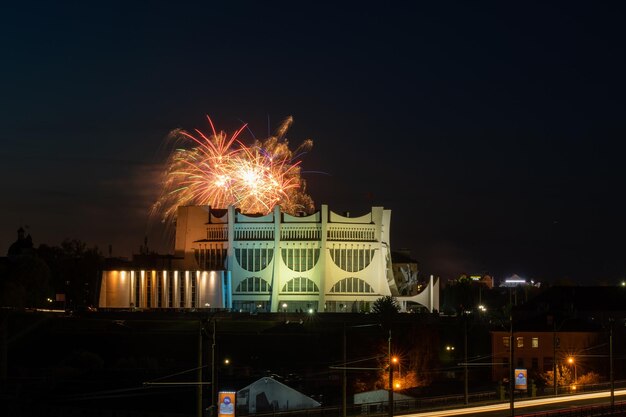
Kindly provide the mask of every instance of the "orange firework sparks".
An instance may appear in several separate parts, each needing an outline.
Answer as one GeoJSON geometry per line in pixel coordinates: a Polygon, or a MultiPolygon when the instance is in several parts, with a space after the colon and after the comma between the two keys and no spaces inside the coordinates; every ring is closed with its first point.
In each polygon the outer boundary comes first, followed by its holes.
{"type": "Polygon", "coordinates": [[[269,213],[275,205],[280,205],[283,211],[293,214],[300,211],[313,212],[313,200],[306,194],[305,183],[301,178],[300,161],[294,161],[294,155],[311,148],[313,141],[307,140],[294,151],[290,150],[285,135],[293,120],[290,116],[280,126],[276,135],[261,141],[255,141],[252,146],[246,146],[238,138],[247,125],[244,125],[230,137],[224,131],[216,132],[212,120],[207,117],[213,133],[209,136],[196,129],[194,135],[181,130],[174,130],[169,136],[189,146],[175,149],[170,155],[164,175],[162,195],[153,207],[154,211],[159,213],[164,221],[174,217],[178,206],[189,205],[209,205],[214,208],[225,208],[231,204],[246,213],[269,213]]]}

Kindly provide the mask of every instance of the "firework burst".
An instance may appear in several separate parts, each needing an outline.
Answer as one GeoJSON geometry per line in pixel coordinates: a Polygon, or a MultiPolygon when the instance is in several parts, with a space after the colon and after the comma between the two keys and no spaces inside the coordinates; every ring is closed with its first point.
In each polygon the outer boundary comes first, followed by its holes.
{"type": "Polygon", "coordinates": [[[299,155],[312,147],[312,140],[307,140],[293,152],[290,148],[285,135],[294,120],[290,117],[283,122],[275,135],[261,141],[257,140],[248,147],[239,140],[239,135],[248,126],[244,125],[229,137],[224,131],[217,132],[211,120],[207,115],[212,134],[207,135],[196,129],[193,134],[182,130],[173,130],[169,136],[181,144],[169,156],[163,179],[163,190],[161,196],[153,207],[153,212],[159,215],[164,222],[174,217],[178,206],[191,205],[209,205],[214,208],[225,208],[231,204],[247,213],[269,213],[275,205],[280,205],[283,211],[293,214],[300,211],[312,212],[314,208],[312,199],[306,194],[305,183],[301,177],[299,155]]]}

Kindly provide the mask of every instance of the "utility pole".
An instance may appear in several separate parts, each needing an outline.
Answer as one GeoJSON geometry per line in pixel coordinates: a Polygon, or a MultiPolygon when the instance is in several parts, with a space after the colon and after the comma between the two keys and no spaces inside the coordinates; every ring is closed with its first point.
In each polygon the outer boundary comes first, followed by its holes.
{"type": "Polygon", "coordinates": [[[510,406],[510,413],[511,417],[515,417],[514,402],[514,387],[515,389],[514,381],[515,377],[514,372],[514,343],[513,320],[513,310],[511,305],[510,320],[510,335],[509,337],[510,341],[509,346],[510,352],[509,375],[509,384],[510,406]]]}
{"type": "Polygon", "coordinates": [[[203,413],[203,383],[202,379],[203,357],[203,345],[202,334],[204,329],[204,325],[201,318],[198,334],[197,359],[197,379],[198,383],[197,388],[197,417],[202,417],[203,413]]]}
{"type": "Polygon", "coordinates": [[[467,319],[468,319],[467,315],[464,315],[464,397],[465,405],[468,405],[469,401],[468,386],[468,382],[469,377],[468,372],[468,338],[467,319]]]}
{"type": "Polygon", "coordinates": [[[216,322],[214,317],[213,319],[213,326],[212,349],[211,354],[212,356],[211,363],[211,411],[212,409],[211,417],[213,417],[216,415],[217,407],[217,395],[216,372],[215,356],[216,346],[216,322]]]}
{"type": "Polygon", "coordinates": [[[393,417],[394,412],[393,391],[393,368],[392,363],[391,340],[391,330],[389,330],[388,347],[388,354],[389,376],[389,383],[388,390],[389,388],[388,397],[388,416],[393,417]]]}
{"type": "Polygon", "coordinates": [[[614,410],[614,391],[615,387],[614,380],[613,355],[613,329],[614,319],[610,317],[609,321],[610,325],[609,352],[610,360],[610,377],[611,395],[610,400],[611,408],[611,412],[615,411],[614,410]]]}
{"type": "Polygon", "coordinates": [[[342,396],[342,417],[346,417],[347,413],[347,369],[346,371],[347,363],[347,356],[346,349],[347,349],[346,345],[347,341],[346,334],[346,325],[344,320],[343,327],[343,365],[342,396]]]}
{"type": "Polygon", "coordinates": [[[558,387],[557,366],[556,350],[557,348],[556,317],[553,315],[553,374],[554,396],[558,396],[558,387]]]}

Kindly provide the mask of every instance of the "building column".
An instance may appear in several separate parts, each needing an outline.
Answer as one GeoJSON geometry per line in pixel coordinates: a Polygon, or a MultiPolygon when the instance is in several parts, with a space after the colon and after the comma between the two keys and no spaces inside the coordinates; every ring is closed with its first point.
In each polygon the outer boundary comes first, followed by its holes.
{"type": "Polygon", "coordinates": [[[318,271],[322,271],[319,278],[319,291],[320,289],[318,304],[318,311],[322,312],[326,311],[325,301],[326,289],[326,277],[329,272],[326,267],[327,263],[327,258],[330,254],[327,246],[328,221],[329,217],[328,206],[323,204],[320,209],[321,211],[320,252],[318,271]]]}
{"type": "Polygon", "coordinates": [[[271,288],[270,307],[270,311],[274,312],[278,311],[278,300],[280,280],[281,258],[281,250],[280,246],[281,238],[281,228],[282,218],[280,206],[275,206],[273,211],[274,231],[274,255],[272,261],[273,262],[272,269],[272,278],[270,282],[271,288]]]}

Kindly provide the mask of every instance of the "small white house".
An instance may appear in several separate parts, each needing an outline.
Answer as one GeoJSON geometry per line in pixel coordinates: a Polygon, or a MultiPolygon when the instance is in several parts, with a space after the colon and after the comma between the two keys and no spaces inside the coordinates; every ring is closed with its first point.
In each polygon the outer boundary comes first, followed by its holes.
{"type": "Polygon", "coordinates": [[[264,377],[249,385],[237,392],[237,408],[243,407],[247,409],[250,414],[273,411],[284,411],[299,410],[320,407],[320,403],[280,382],[268,377],[264,377]]]}
{"type": "MultiPolygon", "coordinates": [[[[362,413],[375,412],[382,412],[385,406],[387,406],[389,398],[388,390],[381,389],[379,390],[370,391],[354,394],[354,405],[361,405],[362,413]]],[[[411,400],[414,400],[414,398],[400,393],[394,392],[393,397],[394,404],[398,405],[411,400]]]]}

